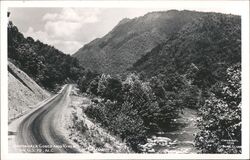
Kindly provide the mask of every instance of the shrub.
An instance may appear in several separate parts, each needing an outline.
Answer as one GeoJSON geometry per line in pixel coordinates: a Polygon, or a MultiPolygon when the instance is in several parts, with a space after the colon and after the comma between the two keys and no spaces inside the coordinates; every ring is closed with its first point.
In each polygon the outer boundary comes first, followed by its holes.
{"type": "Polygon", "coordinates": [[[90,106],[86,109],[86,114],[100,123],[106,128],[113,133],[120,136],[134,151],[139,152],[138,144],[146,143],[146,137],[149,131],[154,131],[159,130],[159,126],[163,126],[170,123],[174,119],[178,116],[179,112],[179,98],[176,97],[179,95],[172,91],[166,91],[160,87],[157,86],[153,88],[151,83],[140,80],[139,76],[135,74],[130,74],[123,82],[119,78],[115,78],[108,76],[102,75],[97,83],[96,79],[91,82],[89,86],[89,91],[93,94],[97,95],[105,99],[102,101],[94,104],[90,106]],[[163,96],[156,97],[155,91],[163,96]]]}
{"type": "Polygon", "coordinates": [[[108,122],[107,121],[107,117],[104,104],[100,103],[96,104],[93,104],[89,106],[88,107],[85,111],[85,112],[90,118],[94,119],[98,122],[100,122],[104,125],[107,126],[108,122]]]}
{"type": "Polygon", "coordinates": [[[201,118],[198,123],[200,130],[195,139],[196,145],[203,153],[241,153],[241,82],[240,65],[235,65],[227,70],[228,79],[227,77],[227,83],[218,86],[222,87],[214,92],[217,94],[212,93],[209,99],[205,101],[205,105],[200,109],[201,118]]]}

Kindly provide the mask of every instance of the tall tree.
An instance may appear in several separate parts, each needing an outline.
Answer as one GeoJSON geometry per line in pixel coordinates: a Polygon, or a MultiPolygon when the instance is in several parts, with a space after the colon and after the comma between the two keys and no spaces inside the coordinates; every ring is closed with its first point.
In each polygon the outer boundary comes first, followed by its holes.
{"type": "Polygon", "coordinates": [[[196,137],[196,146],[201,149],[203,153],[241,153],[241,71],[239,63],[227,69],[227,83],[222,84],[220,88],[213,93],[211,95],[207,101],[206,99],[205,105],[200,109],[201,113],[201,118],[198,123],[200,130],[196,137]]]}

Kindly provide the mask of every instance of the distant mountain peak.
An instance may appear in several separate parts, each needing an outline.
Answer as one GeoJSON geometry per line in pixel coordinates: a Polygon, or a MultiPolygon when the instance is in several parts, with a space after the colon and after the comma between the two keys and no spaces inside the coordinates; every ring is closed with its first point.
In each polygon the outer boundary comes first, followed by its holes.
{"type": "Polygon", "coordinates": [[[184,29],[183,33],[190,30],[190,25],[199,19],[204,19],[205,15],[224,15],[222,14],[201,12],[182,10],[183,11],[173,10],[166,11],[158,11],[150,12],[142,16],[131,19],[127,18],[122,19],[112,30],[103,37],[97,40],[95,40],[86,45],[73,55],[75,57],[79,60],[84,67],[89,69],[111,74],[115,74],[119,73],[126,72],[127,69],[132,67],[135,62],[137,61],[148,52],[149,52],[158,45],[163,43],[177,35],[180,31],[184,29]]]}
{"type": "Polygon", "coordinates": [[[172,9],[174,10],[160,11],[155,11],[149,12],[143,16],[147,16],[156,15],[168,14],[173,13],[171,14],[175,13],[175,14],[180,12],[182,11],[176,10],[172,9]]]}
{"type": "Polygon", "coordinates": [[[132,19],[128,18],[124,18],[117,24],[119,25],[124,24],[130,21],[132,19]]]}

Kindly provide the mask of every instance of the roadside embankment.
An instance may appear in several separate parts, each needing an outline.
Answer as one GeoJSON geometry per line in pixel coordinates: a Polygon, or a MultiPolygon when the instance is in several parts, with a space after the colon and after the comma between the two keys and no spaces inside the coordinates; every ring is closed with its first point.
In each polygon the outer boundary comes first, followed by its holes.
{"type": "Polygon", "coordinates": [[[15,119],[19,117],[36,106],[38,106],[36,104],[44,100],[50,96],[50,95],[47,91],[42,88],[31,78],[25,73],[10,62],[8,62],[8,121],[9,123],[15,119]]]}
{"type": "Polygon", "coordinates": [[[126,153],[131,152],[129,148],[127,147],[125,143],[121,142],[121,140],[113,135],[112,135],[102,128],[97,124],[93,123],[85,114],[84,111],[89,104],[90,106],[91,100],[86,96],[78,95],[74,89],[73,90],[71,94],[71,102],[70,106],[65,113],[64,118],[64,124],[65,130],[68,132],[65,132],[65,136],[76,146],[78,146],[81,151],[81,152],[90,153],[126,153]]]}

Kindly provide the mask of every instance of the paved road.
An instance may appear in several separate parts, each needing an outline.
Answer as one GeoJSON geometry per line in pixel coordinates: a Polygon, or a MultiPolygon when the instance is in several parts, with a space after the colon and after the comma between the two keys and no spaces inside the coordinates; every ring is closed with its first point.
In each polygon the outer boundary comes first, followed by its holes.
{"type": "Polygon", "coordinates": [[[46,103],[41,107],[30,114],[21,122],[17,130],[16,142],[21,152],[38,153],[74,153],[78,152],[64,137],[61,129],[59,128],[63,118],[62,114],[64,110],[68,107],[70,100],[69,95],[73,85],[66,85],[59,94],[46,103]]]}

